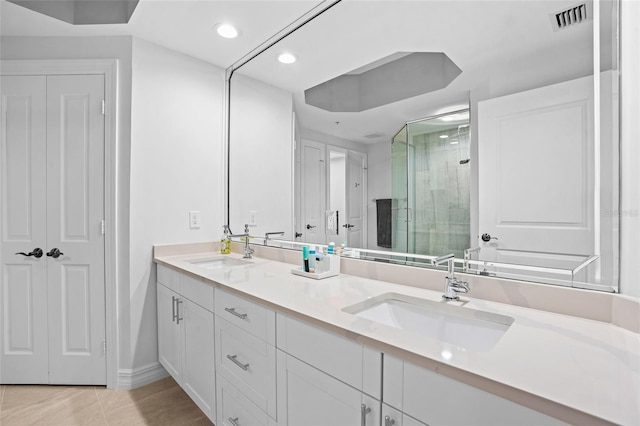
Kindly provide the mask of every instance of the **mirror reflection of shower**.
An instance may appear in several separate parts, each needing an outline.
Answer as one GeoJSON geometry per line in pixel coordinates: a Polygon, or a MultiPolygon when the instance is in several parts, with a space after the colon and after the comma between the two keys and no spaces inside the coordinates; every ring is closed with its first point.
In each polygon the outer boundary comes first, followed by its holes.
{"type": "Polygon", "coordinates": [[[393,251],[421,254],[444,254],[453,253],[461,259],[470,243],[470,153],[469,110],[466,109],[406,123],[392,140],[391,247],[393,251]]]}

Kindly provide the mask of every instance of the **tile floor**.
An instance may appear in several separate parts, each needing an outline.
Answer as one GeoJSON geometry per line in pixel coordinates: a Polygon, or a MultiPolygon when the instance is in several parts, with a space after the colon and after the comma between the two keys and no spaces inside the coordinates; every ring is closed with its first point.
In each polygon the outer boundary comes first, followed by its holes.
{"type": "Polygon", "coordinates": [[[84,386],[44,386],[0,385],[0,426],[24,426],[28,425],[51,426],[107,426],[116,425],[120,426],[149,425],[211,426],[212,424],[172,378],[167,378],[134,390],[108,390],[104,387],[84,386]]]}

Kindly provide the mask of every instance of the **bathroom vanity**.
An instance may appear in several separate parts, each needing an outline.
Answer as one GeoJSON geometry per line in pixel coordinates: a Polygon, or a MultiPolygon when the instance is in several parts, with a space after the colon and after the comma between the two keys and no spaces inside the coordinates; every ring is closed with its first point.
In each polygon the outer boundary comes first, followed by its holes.
{"type": "MultiPolygon", "coordinates": [[[[157,265],[159,348],[159,361],[216,425],[363,425],[406,426],[430,424],[638,424],[640,420],[640,336],[635,332],[610,323],[474,298],[473,291],[458,302],[442,302],[441,292],[348,274],[317,281],[292,274],[299,253],[276,249],[258,250],[259,257],[245,261],[239,254],[219,255],[212,245],[155,246],[155,261],[157,265]]],[[[430,271],[440,287],[442,272],[430,271]]]]}

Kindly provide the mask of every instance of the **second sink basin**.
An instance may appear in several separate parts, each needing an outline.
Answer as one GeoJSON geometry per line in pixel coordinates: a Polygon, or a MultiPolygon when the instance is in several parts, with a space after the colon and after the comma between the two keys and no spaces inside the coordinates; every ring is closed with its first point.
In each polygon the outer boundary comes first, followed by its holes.
{"type": "Polygon", "coordinates": [[[217,257],[215,258],[190,261],[191,264],[207,269],[212,270],[216,269],[220,269],[224,267],[247,265],[251,263],[245,260],[235,258],[227,257],[217,257]]]}
{"type": "Polygon", "coordinates": [[[356,316],[415,334],[432,338],[464,348],[476,351],[487,351],[493,348],[515,320],[511,317],[502,315],[439,302],[392,293],[387,293],[346,308],[342,310],[356,316]]]}

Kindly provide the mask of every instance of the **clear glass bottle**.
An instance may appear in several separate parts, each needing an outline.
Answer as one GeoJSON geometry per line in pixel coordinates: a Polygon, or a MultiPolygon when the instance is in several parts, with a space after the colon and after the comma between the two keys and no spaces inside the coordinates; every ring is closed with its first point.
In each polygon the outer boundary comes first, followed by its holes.
{"type": "Polygon", "coordinates": [[[228,225],[224,225],[224,232],[220,240],[220,253],[223,254],[230,254],[231,252],[231,243],[230,239],[228,235],[229,233],[229,229],[228,225]]]}

